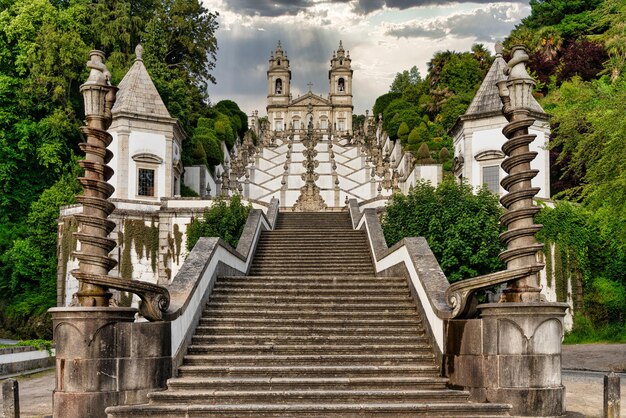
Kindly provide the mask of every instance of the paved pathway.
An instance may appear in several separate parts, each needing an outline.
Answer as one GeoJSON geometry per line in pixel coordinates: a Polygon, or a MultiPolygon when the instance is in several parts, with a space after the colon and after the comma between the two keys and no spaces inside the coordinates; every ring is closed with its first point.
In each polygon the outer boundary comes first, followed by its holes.
{"type": "MultiPolygon", "coordinates": [[[[613,370],[620,372],[622,380],[621,394],[622,415],[626,417],[626,344],[599,344],[595,345],[569,345],[563,347],[563,383],[566,387],[566,401],[568,412],[567,418],[594,418],[602,416],[603,389],[603,376],[606,371],[613,370]]],[[[21,418],[34,417],[40,418],[51,415],[52,408],[51,395],[55,385],[53,370],[33,375],[18,378],[20,387],[21,409],[21,418]]]]}

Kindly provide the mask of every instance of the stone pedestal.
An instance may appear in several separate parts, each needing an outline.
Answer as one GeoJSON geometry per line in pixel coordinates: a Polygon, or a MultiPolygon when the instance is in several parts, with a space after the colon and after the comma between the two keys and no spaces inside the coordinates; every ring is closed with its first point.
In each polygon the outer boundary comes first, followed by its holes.
{"type": "Polygon", "coordinates": [[[147,393],[164,388],[167,380],[172,374],[170,333],[169,322],[134,322],[136,308],[84,307],[51,309],[56,349],[56,386],[53,396],[53,417],[106,417],[105,408],[109,406],[147,402],[147,393]]]}
{"type": "Polygon", "coordinates": [[[447,325],[447,348],[445,358],[445,369],[451,384],[469,390],[474,402],[507,403],[513,405],[510,415],[521,417],[557,417],[565,414],[565,391],[561,379],[561,344],[563,333],[563,319],[568,305],[561,303],[496,303],[479,305],[481,319],[461,320],[450,320],[447,325]]]}

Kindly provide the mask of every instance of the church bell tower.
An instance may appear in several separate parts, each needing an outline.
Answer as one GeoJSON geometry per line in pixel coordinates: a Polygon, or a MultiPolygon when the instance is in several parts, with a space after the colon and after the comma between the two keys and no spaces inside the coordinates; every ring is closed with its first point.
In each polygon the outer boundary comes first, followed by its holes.
{"type": "Polygon", "coordinates": [[[267,113],[274,130],[281,131],[285,128],[286,115],[290,100],[290,92],[291,72],[289,66],[289,60],[279,41],[276,50],[271,56],[269,62],[269,70],[267,71],[268,87],[267,113]]]}
{"type": "Polygon", "coordinates": [[[329,82],[330,100],[333,107],[333,111],[334,129],[339,132],[347,132],[352,130],[352,116],[353,106],[352,101],[353,97],[352,92],[352,81],[353,71],[351,67],[351,60],[349,51],[346,53],[341,40],[338,50],[334,52],[331,61],[331,68],[329,71],[329,82]]]}

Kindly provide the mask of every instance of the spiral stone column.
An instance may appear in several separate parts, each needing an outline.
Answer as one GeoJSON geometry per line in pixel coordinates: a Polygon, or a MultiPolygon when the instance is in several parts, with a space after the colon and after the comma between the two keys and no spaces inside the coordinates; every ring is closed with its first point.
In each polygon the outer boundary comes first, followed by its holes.
{"type": "Polygon", "coordinates": [[[501,148],[507,157],[502,163],[502,169],[508,174],[500,183],[507,192],[500,200],[507,212],[501,217],[501,222],[507,227],[507,231],[500,235],[500,239],[508,248],[500,254],[500,259],[506,263],[508,271],[526,267],[530,268],[529,275],[510,283],[504,292],[504,301],[509,302],[536,302],[540,300],[540,291],[538,273],[545,266],[537,261],[537,254],[544,246],[536,241],[535,236],[542,226],[534,223],[534,215],[539,211],[539,207],[533,204],[533,199],[540,189],[532,186],[531,181],[537,174],[539,170],[533,170],[530,165],[538,153],[529,151],[529,145],[537,136],[528,132],[535,120],[530,115],[532,93],[535,82],[526,71],[525,64],[529,58],[522,46],[515,46],[512,51],[513,55],[505,71],[508,76],[507,80],[498,82],[499,93],[503,104],[503,114],[509,122],[503,129],[503,133],[508,139],[501,148]]]}
{"type": "Polygon", "coordinates": [[[79,88],[84,97],[86,124],[81,129],[87,140],[79,145],[85,155],[85,159],[78,162],[86,174],[78,179],[84,189],[84,195],[77,197],[77,201],[83,205],[83,214],[75,215],[79,225],[79,232],[75,234],[81,244],[80,251],[75,251],[74,255],[79,261],[79,268],[70,273],[79,280],[78,303],[82,306],[108,306],[112,295],[105,286],[87,283],[89,277],[105,278],[117,262],[107,255],[116,246],[116,242],[107,236],[114,229],[115,223],[107,219],[114,209],[114,205],[107,200],[115,190],[108,182],[114,171],[107,165],[113,155],[107,148],[113,137],[105,130],[112,124],[111,109],[115,100],[117,88],[110,85],[110,74],[104,62],[105,58],[103,51],[92,50],[90,54],[90,61],[86,64],[91,71],[88,80],[79,88]]]}

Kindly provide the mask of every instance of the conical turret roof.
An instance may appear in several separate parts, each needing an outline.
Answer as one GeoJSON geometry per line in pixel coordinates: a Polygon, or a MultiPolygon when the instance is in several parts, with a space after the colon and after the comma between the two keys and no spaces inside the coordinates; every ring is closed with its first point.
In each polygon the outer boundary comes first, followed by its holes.
{"type": "MultiPolygon", "coordinates": [[[[508,65],[500,53],[497,53],[494,61],[464,116],[475,115],[490,114],[494,112],[501,112],[502,104],[499,94],[498,88],[496,83],[507,78],[503,71],[508,65]]],[[[540,113],[544,113],[544,111],[534,97],[531,100],[531,110],[540,113]]]]}
{"type": "Polygon", "coordinates": [[[142,59],[143,48],[139,44],[135,50],[137,58],[130,69],[119,84],[115,103],[112,109],[112,115],[124,113],[142,116],[172,119],[153,82],[146,69],[142,59]]]}

